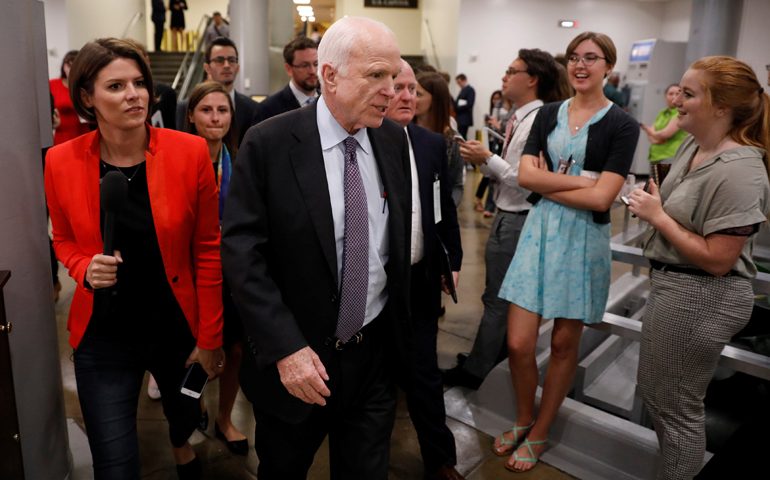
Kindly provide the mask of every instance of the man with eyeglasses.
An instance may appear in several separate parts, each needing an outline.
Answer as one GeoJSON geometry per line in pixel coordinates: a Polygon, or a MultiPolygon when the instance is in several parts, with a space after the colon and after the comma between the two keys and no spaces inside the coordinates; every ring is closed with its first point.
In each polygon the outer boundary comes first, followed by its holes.
{"type": "Polygon", "coordinates": [[[513,61],[503,77],[502,96],[512,102],[517,110],[506,126],[505,141],[501,155],[496,155],[489,151],[485,145],[477,141],[467,141],[460,144],[460,151],[464,160],[479,166],[482,173],[488,175],[496,181],[494,200],[498,210],[485,248],[486,286],[482,299],[484,311],[471,352],[466,356],[458,354],[459,365],[444,372],[443,381],[445,385],[457,385],[477,389],[492,369],[508,355],[506,339],[509,301],[498,297],[499,290],[515,252],[523,226],[531,205],[526,199],[530,192],[520,187],[518,181],[520,159],[539,109],[544,103],[560,99],[554,98],[559,76],[555,61],[551,55],[537,49],[520,49],[518,58],[513,61]]]}
{"type": "Polygon", "coordinates": [[[317,44],[309,38],[303,36],[293,39],[287,43],[283,52],[285,63],[285,68],[290,80],[287,86],[280,91],[268,97],[259,104],[257,115],[257,123],[272,117],[295,109],[310,105],[318,96],[318,63],[317,44]]]}
{"type": "MultiPolygon", "coordinates": [[[[256,124],[258,104],[247,96],[235,91],[234,82],[239,70],[239,63],[238,52],[235,44],[230,38],[220,37],[213,40],[206,50],[204,69],[209,79],[221,83],[229,93],[233,102],[240,143],[248,129],[256,124]]],[[[187,100],[178,103],[176,117],[178,130],[183,131],[187,106],[187,100]]]]}

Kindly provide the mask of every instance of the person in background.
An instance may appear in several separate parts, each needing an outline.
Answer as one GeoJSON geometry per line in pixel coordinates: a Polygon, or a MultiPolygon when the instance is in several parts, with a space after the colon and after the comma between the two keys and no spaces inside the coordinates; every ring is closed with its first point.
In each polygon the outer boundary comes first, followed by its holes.
{"type": "MultiPolygon", "coordinates": [[[[203,137],[206,141],[219,192],[219,219],[223,215],[226,196],[232,170],[232,161],[236,158],[238,149],[238,136],[237,127],[233,119],[233,109],[232,100],[221,83],[210,81],[197,85],[191,92],[187,106],[188,112],[185,125],[185,132],[203,137]]],[[[233,301],[232,295],[227,281],[223,279],[222,295],[224,324],[223,333],[223,346],[225,353],[226,367],[220,371],[219,384],[219,408],[215,423],[215,436],[224,441],[231,452],[238,455],[248,455],[248,442],[245,436],[232,424],[231,415],[239,388],[238,373],[241,364],[243,341],[243,326],[233,301]]],[[[207,410],[201,396],[201,408],[208,424],[207,410]]]]}
{"type": "Polygon", "coordinates": [[[454,104],[454,108],[457,116],[458,132],[464,139],[468,139],[467,135],[469,127],[473,125],[473,109],[475,101],[475,90],[469,84],[465,74],[460,73],[455,79],[458,85],[461,89],[454,104]]]}
{"type": "Polygon", "coordinates": [[[321,35],[317,26],[314,26],[311,34],[310,39],[317,44],[319,44],[322,38],[322,35],[321,35]]]}
{"type": "Polygon", "coordinates": [[[151,8],[152,6],[151,19],[154,25],[154,50],[160,53],[164,30],[164,26],[166,19],[166,12],[167,8],[164,4],[163,0],[152,0],[151,8]]]}
{"type": "Polygon", "coordinates": [[[170,24],[172,40],[172,51],[180,51],[181,45],[179,45],[180,40],[184,43],[183,34],[184,36],[185,22],[184,10],[188,9],[187,5],[185,0],[169,0],[169,9],[171,12],[171,17],[170,24]]]}
{"type": "Polygon", "coordinates": [[[84,134],[90,131],[88,123],[81,121],[74,109],[69,89],[69,75],[73,61],[79,51],[73,50],[66,53],[63,59],[60,71],[60,78],[49,81],[49,89],[54,98],[55,109],[58,113],[59,121],[59,126],[55,128],[54,145],[58,145],[84,134]]]}
{"type": "MultiPolygon", "coordinates": [[[[494,182],[487,176],[483,176],[476,191],[475,200],[475,210],[481,212],[485,212],[484,217],[491,216],[495,208],[493,200],[494,192],[494,182]],[[486,210],[482,201],[485,191],[489,185],[489,190],[486,203],[486,210]]],[[[485,115],[485,122],[489,127],[494,121],[500,122],[496,117],[502,113],[506,115],[510,106],[502,101],[501,91],[497,90],[492,95],[490,99],[490,104],[489,113],[485,115]]],[[[489,148],[497,153],[502,145],[497,138],[489,136],[489,148]]]]}
{"type": "Polygon", "coordinates": [[[207,28],[204,35],[204,45],[206,49],[214,39],[221,37],[229,38],[230,36],[229,25],[225,23],[220,12],[217,11],[212,14],[212,21],[207,28]]]}
{"type": "MultiPolygon", "coordinates": [[[[412,201],[411,218],[412,228],[411,245],[410,318],[415,342],[414,379],[402,385],[405,391],[409,414],[417,432],[424,465],[424,478],[428,480],[464,480],[455,468],[457,457],[454,435],[447,426],[442,384],[437,355],[438,316],[441,299],[442,283],[450,281],[457,285],[462,259],[462,248],[456,208],[453,202],[447,174],[446,148],[443,136],[411,123],[415,113],[417,80],[409,64],[402,59],[402,68],[395,80],[395,96],[387,111],[387,117],[404,127],[409,139],[412,186],[412,201]],[[442,243],[448,251],[452,278],[443,278],[440,256],[445,255],[442,243]],[[433,195],[438,182],[439,196],[433,195]]],[[[449,288],[443,284],[444,293],[450,294],[449,288]]]]}
{"type": "Polygon", "coordinates": [[[613,72],[609,77],[606,84],[603,88],[604,95],[611,101],[616,104],[622,108],[626,106],[626,100],[622,92],[619,91],[618,88],[620,80],[620,76],[617,72],[613,72]]]}
{"type": "Polygon", "coordinates": [[[78,395],[88,437],[96,479],[139,478],[141,471],[136,420],[138,400],[146,370],[151,370],[158,382],[180,479],[200,479],[201,465],[188,441],[200,418],[200,401],[179,392],[188,367],[198,362],[212,380],[224,365],[222,346],[222,280],[219,246],[220,237],[216,185],[205,140],[171,130],[154,128],[146,124],[154,97],[151,72],[141,52],[125,41],[107,37],[84,45],[76,57],[70,72],[73,108],[82,117],[98,126],[97,130],[50,149],[46,159],[45,190],[52,223],[55,252],[77,284],[68,318],[78,395]],[[100,198],[100,178],[110,173],[126,177],[127,200],[116,220],[112,255],[103,255],[100,198]]]}
{"type": "MultiPolygon", "coordinates": [[[[470,354],[459,355],[460,364],[444,373],[443,380],[446,385],[477,389],[492,369],[508,355],[506,340],[508,313],[508,302],[498,296],[502,282],[516,251],[520,235],[531,206],[527,199],[529,192],[518,184],[521,156],[538,112],[546,100],[553,99],[553,92],[557,90],[558,74],[557,65],[549,54],[536,49],[531,50],[521,49],[502,78],[502,96],[511,102],[516,113],[506,124],[505,135],[506,141],[501,155],[494,154],[478,141],[467,141],[459,147],[464,160],[479,165],[481,172],[499,181],[494,195],[498,208],[485,248],[486,286],[482,299],[484,311],[470,354]]],[[[498,441],[495,453],[499,455],[509,454],[513,451],[498,441]]],[[[515,442],[518,438],[515,431],[505,433],[515,442]]]]}
{"type": "Polygon", "coordinates": [[[659,112],[652,127],[640,123],[641,130],[644,130],[651,144],[649,155],[649,159],[653,169],[656,164],[671,164],[680,145],[687,135],[687,132],[679,128],[677,120],[678,112],[674,104],[674,100],[680,93],[680,87],[676,84],[672,84],[666,90],[665,96],[667,107],[659,112]]]}
{"type": "Polygon", "coordinates": [[[518,418],[513,429],[505,433],[497,444],[500,453],[514,451],[505,468],[520,472],[533,468],[546,447],[548,430],[573,382],[578,360],[578,349],[584,323],[598,323],[603,319],[611,277],[610,220],[609,210],[624,183],[631,166],[640,131],[637,123],[628,113],[605,97],[602,88],[603,79],[611,73],[617,58],[613,41],[604,34],[585,32],[574,38],[567,48],[569,78],[577,94],[570,100],[542,105],[532,126],[520,163],[519,186],[534,193],[527,198],[533,205],[522,230],[517,250],[500,289],[499,296],[510,302],[507,328],[510,371],[516,399],[518,418]],[[535,419],[535,397],[539,377],[535,356],[538,333],[542,319],[554,319],[549,361],[538,414],[535,419]]]}
{"type": "Polygon", "coordinates": [[[285,45],[283,52],[285,70],[290,79],[286,87],[258,103],[255,124],[272,117],[291,110],[309,105],[318,97],[318,63],[317,44],[309,38],[303,36],[294,38],[285,45]]]}
{"type": "MultiPolygon", "coordinates": [[[[221,37],[213,40],[205,52],[204,61],[204,67],[209,79],[223,84],[231,97],[235,110],[235,116],[239,134],[239,144],[243,139],[246,132],[256,122],[258,105],[254,100],[234,90],[234,83],[239,71],[239,62],[238,51],[234,42],[228,38],[221,37]]],[[[176,118],[177,130],[184,127],[187,108],[187,101],[178,102],[176,118]]]]}
{"type": "MultiPolygon", "coordinates": [[[[570,81],[567,66],[563,65],[557,61],[557,68],[559,71],[559,78],[557,88],[553,91],[554,95],[551,100],[545,102],[549,103],[552,101],[562,101],[571,98],[575,95],[575,90],[570,81]]],[[[557,56],[554,60],[558,60],[557,56]]],[[[565,65],[566,63],[566,57],[565,59],[565,65]]]]}
{"type": "MultiPolygon", "coordinates": [[[[176,91],[170,86],[157,80],[153,80],[153,86],[158,101],[152,105],[152,114],[150,120],[150,124],[157,128],[165,128],[176,129],[176,114],[177,102],[176,91]]],[[[131,44],[143,54],[149,66],[150,60],[149,55],[143,43],[133,39],[123,39],[127,42],[131,44]]]]}
{"type": "Polygon", "coordinates": [[[456,207],[462,199],[464,189],[465,173],[457,141],[453,136],[457,133],[450,126],[450,119],[451,97],[447,84],[439,74],[432,72],[423,72],[416,76],[417,83],[416,92],[416,108],[413,122],[420,126],[436,133],[441,133],[445,137],[447,152],[449,181],[452,188],[452,197],[456,207]]]}
{"type": "Polygon", "coordinates": [[[682,78],[680,91],[672,102],[678,111],[677,126],[689,134],[680,146],[668,176],[660,187],[651,181],[649,194],[637,188],[630,196],[630,210],[649,224],[642,245],[644,255],[651,263],[650,276],[651,288],[643,321],[637,383],[654,425],[661,449],[661,461],[656,478],[670,480],[691,479],[702,467],[706,444],[704,397],[724,347],[748,322],[754,306],[754,294],[751,281],[758,271],[751,258],[755,235],[770,213],[770,186],[767,175],[770,146],[770,98],[749,66],[729,56],[705,57],[693,63],[682,78]]]}

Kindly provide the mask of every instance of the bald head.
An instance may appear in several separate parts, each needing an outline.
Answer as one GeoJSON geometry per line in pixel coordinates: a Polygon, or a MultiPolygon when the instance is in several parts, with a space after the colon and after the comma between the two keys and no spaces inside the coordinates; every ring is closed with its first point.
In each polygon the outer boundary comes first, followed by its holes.
{"type": "Polygon", "coordinates": [[[360,129],[366,127],[376,128],[381,125],[394,94],[394,80],[401,69],[400,52],[393,33],[383,24],[370,19],[359,17],[348,17],[335,22],[327,31],[318,49],[318,58],[323,98],[333,116],[348,133],[353,134],[360,129]]]}
{"type": "Polygon", "coordinates": [[[402,60],[401,67],[401,72],[397,75],[394,87],[395,95],[387,112],[387,117],[405,127],[411,122],[415,114],[416,108],[416,91],[417,81],[413,69],[406,61],[402,60]]]}

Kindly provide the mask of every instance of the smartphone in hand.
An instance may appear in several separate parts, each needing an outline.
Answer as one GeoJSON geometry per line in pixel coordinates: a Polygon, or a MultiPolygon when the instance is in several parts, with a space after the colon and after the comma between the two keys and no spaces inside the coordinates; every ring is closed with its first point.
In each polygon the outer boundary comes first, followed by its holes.
{"type": "Polygon", "coordinates": [[[183,394],[196,399],[200,398],[203,391],[208,381],[208,375],[200,363],[193,363],[188,368],[179,391],[183,394]]]}

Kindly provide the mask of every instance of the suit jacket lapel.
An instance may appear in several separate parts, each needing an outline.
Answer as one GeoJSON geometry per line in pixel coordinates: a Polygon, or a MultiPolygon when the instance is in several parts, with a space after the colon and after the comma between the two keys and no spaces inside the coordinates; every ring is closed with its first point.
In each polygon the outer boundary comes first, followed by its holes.
{"type": "Polygon", "coordinates": [[[322,149],[316,119],[316,103],[303,109],[299,120],[295,125],[292,133],[299,142],[289,150],[289,155],[304,201],[336,285],[339,285],[337,262],[336,242],[334,231],[334,224],[322,149]]]}
{"type": "Polygon", "coordinates": [[[425,148],[425,143],[421,141],[422,137],[418,128],[411,124],[407,126],[414,154],[418,177],[418,183],[421,206],[423,228],[434,220],[433,211],[432,184],[434,180],[434,174],[429,155],[425,148]]]}
{"type": "MultiPolygon", "coordinates": [[[[367,132],[371,142],[379,173],[382,180],[387,199],[387,192],[398,190],[396,174],[396,170],[397,166],[401,165],[401,158],[394,156],[394,152],[401,152],[400,148],[392,144],[386,136],[382,135],[380,129],[367,128],[367,132]]],[[[405,247],[402,235],[403,229],[396,228],[406,212],[403,212],[397,202],[388,201],[389,217],[389,226],[390,256],[395,257],[394,252],[403,252],[405,247]]],[[[405,205],[410,205],[410,194],[405,205]]]]}

